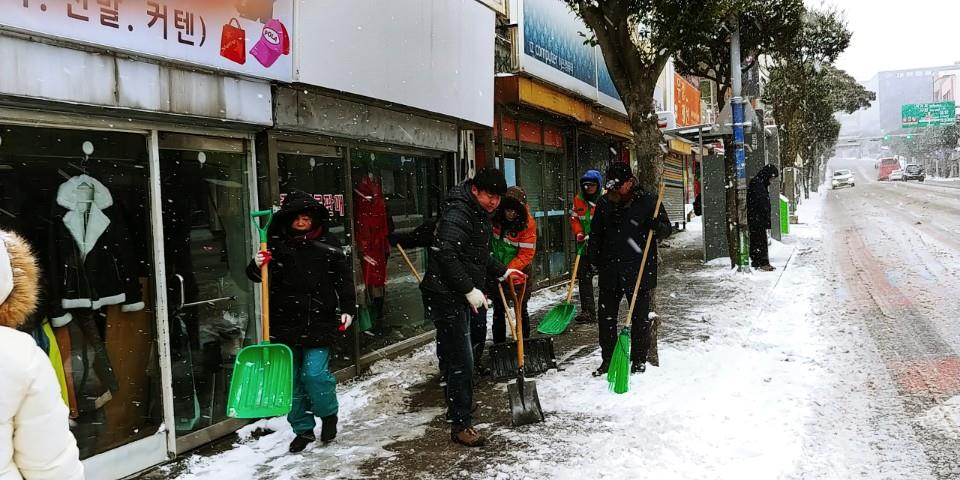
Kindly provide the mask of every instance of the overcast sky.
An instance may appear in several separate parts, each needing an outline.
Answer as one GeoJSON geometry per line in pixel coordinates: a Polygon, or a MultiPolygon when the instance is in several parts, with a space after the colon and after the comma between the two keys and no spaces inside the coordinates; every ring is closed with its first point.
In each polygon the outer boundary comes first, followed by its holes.
{"type": "Polygon", "coordinates": [[[844,12],[844,17],[853,33],[851,45],[838,60],[838,65],[859,80],[867,80],[879,71],[946,65],[960,61],[960,0],[805,0],[808,6],[832,5],[844,12]]]}

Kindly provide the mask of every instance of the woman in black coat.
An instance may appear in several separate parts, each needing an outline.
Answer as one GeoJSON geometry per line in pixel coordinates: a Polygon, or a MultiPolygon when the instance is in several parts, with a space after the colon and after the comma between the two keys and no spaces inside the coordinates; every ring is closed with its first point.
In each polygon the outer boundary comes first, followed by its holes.
{"type": "Polygon", "coordinates": [[[270,297],[271,341],[288,345],[294,351],[294,400],[288,420],[297,436],[290,445],[290,452],[299,452],[315,439],[315,415],[322,419],[321,441],[328,443],[336,437],[337,414],[336,380],[329,370],[331,346],[344,337],[343,332],[351,325],[355,307],[347,272],[347,259],[337,239],[328,233],[328,213],[323,205],[306,192],[294,191],[286,196],[279,211],[275,214],[269,230],[268,251],[257,253],[247,269],[248,276],[255,282],[261,281],[260,266],[266,263],[269,269],[270,297]]]}
{"type": "Polygon", "coordinates": [[[779,172],[775,165],[765,165],[749,183],[747,197],[747,208],[751,263],[753,267],[763,271],[772,271],[776,268],[771,266],[769,262],[766,230],[771,228],[771,203],[768,190],[771,180],[778,177],[779,172]]]}

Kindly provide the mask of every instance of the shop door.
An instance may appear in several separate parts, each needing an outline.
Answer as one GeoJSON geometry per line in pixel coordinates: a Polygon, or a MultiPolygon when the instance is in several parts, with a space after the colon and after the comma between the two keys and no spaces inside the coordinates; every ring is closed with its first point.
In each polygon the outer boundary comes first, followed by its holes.
{"type": "MultiPolygon", "coordinates": [[[[350,257],[350,246],[352,242],[352,230],[350,222],[350,213],[347,209],[346,149],[342,147],[288,142],[279,142],[277,155],[280,193],[282,197],[291,190],[300,190],[313,195],[315,199],[323,203],[330,215],[329,224],[330,234],[338,239],[344,247],[345,254],[350,257]]],[[[335,372],[356,365],[356,337],[333,345],[330,369],[335,372]]],[[[352,272],[348,273],[352,276],[343,280],[349,284],[353,284],[352,272]]],[[[281,198],[271,199],[273,204],[280,204],[281,198]]],[[[355,302],[355,299],[347,299],[346,302],[355,302]]]]}
{"type": "Polygon", "coordinates": [[[176,435],[184,436],[226,421],[226,403],[235,356],[242,347],[257,341],[257,317],[254,293],[256,286],[247,278],[245,271],[255,250],[250,215],[250,197],[247,142],[243,140],[164,133],[159,135],[162,211],[169,308],[168,312],[176,435]]]}

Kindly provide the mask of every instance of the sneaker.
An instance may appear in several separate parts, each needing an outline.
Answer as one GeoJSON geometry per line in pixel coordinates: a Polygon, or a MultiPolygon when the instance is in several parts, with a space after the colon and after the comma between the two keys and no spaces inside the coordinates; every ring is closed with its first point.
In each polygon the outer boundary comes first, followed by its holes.
{"type": "Polygon", "coordinates": [[[599,368],[592,372],[592,376],[594,377],[598,377],[602,376],[606,374],[609,368],[609,366],[608,362],[602,362],[602,363],[599,368]]]}
{"type": "Polygon", "coordinates": [[[631,369],[631,373],[644,373],[646,369],[646,362],[639,362],[633,361],[632,364],[631,369]]]}
{"type": "Polygon", "coordinates": [[[309,431],[297,435],[294,440],[290,443],[289,448],[289,453],[297,453],[302,451],[306,448],[308,444],[316,440],[315,434],[311,431],[309,431]]]}
{"type": "Polygon", "coordinates": [[[776,270],[776,267],[772,267],[774,266],[767,264],[769,265],[765,265],[758,268],[759,270],[767,272],[774,271],[776,270]]]}
{"type": "Polygon", "coordinates": [[[337,415],[331,415],[326,417],[322,417],[321,435],[320,439],[325,444],[329,443],[336,438],[337,432],[337,427],[338,419],[337,415]]]}
{"type": "Polygon", "coordinates": [[[576,316],[574,320],[577,323],[583,324],[596,323],[596,319],[591,315],[587,313],[581,313],[576,316]]]}
{"type": "Polygon", "coordinates": [[[469,447],[480,447],[484,445],[486,440],[484,436],[470,426],[465,428],[455,428],[451,430],[451,440],[456,443],[469,447]]]}

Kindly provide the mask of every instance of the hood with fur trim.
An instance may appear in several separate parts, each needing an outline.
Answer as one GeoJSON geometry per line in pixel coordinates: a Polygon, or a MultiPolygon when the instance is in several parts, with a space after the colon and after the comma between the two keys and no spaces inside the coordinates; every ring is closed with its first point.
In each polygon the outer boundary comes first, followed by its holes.
{"type": "Polygon", "coordinates": [[[528,212],[525,192],[519,186],[509,187],[506,193],[501,199],[501,203],[493,215],[492,221],[494,225],[505,230],[509,233],[518,233],[527,228],[528,212]],[[517,212],[516,220],[508,221],[505,216],[505,210],[513,210],[517,212]]]}
{"type": "Polygon", "coordinates": [[[39,270],[29,244],[22,238],[14,233],[0,230],[0,326],[16,328],[22,324],[36,308],[38,295],[39,270]]]}

